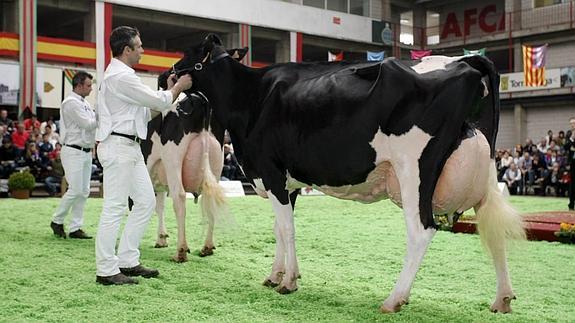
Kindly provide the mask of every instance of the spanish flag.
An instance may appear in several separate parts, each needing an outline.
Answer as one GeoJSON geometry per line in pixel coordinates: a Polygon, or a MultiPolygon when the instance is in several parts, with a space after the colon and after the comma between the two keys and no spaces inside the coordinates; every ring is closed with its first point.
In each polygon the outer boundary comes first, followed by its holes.
{"type": "Polygon", "coordinates": [[[524,79],[525,86],[542,86],[546,85],[545,72],[545,68],[547,48],[547,44],[538,47],[522,45],[523,53],[524,79]]]}

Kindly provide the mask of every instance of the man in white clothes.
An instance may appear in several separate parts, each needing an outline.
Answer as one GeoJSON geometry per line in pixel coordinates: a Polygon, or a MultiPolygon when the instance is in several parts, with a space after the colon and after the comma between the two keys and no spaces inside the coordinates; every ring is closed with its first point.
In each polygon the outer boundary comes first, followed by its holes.
{"type": "Polygon", "coordinates": [[[113,57],[105,72],[104,78],[100,84],[97,107],[98,125],[96,140],[100,142],[97,151],[99,160],[103,167],[104,200],[95,245],[97,274],[96,281],[101,284],[108,285],[134,284],[138,281],[129,276],[155,277],[159,274],[158,270],[144,267],[140,262],[139,244],[155,207],[155,197],[152,184],[138,143],[147,136],[147,123],[150,119],[150,109],[160,112],[170,109],[174,100],[181,92],[190,88],[193,83],[189,75],[182,76],[176,81],[175,74],[168,79],[168,91],[155,91],[144,85],[132,68],[140,59],[144,51],[138,30],[131,27],[121,26],[114,29],[110,36],[110,41],[113,57]],[[115,247],[121,222],[127,209],[128,196],[134,201],[134,206],[126,222],[116,254],[115,247]]]}
{"type": "Polygon", "coordinates": [[[92,92],[92,75],[83,71],[78,71],[72,79],[73,91],[62,103],[61,110],[60,131],[61,135],[60,140],[62,145],[61,159],[68,185],[68,189],[62,198],[50,225],[55,235],[66,239],[66,234],[63,226],[64,220],[70,209],[72,214],[69,226],[69,238],[92,239],[81,228],[83,223],[84,207],[90,192],[90,179],[92,167],[92,152],[95,142],[95,132],[97,125],[95,113],[85,98],[92,92]]]}

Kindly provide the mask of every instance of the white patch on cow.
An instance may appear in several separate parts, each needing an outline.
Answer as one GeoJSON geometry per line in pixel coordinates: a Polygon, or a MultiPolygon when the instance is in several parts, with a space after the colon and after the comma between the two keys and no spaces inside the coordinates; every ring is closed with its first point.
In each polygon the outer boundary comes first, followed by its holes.
{"type": "Polygon", "coordinates": [[[450,63],[460,60],[464,56],[447,57],[449,56],[428,56],[422,58],[420,63],[411,67],[415,71],[419,74],[427,73],[433,71],[441,69],[445,69],[445,66],[450,63]]]}
{"type": "Polygon", "coordinates": [[[484,89],[483,97],[484,97],[488,96],[489,92],[488,87],[488,85],[485,79],[483,77],[481,81],[482,82],[484,89]]]}
{"type": "Polygon", "coordinates": [[[255,191],[260,197],[267,198],[267,191],[264,184],[263,185],[263,180],[260,178],[257,178],[253,179],[255,185],[253,186],[255,191]]]}
{"type": "Polygon", "coordinates": [[[306,184],[299,181],[291,176],[289,172],[287,172],[286,177],[286,182],[285,189],[291,192],[297,189],[305,187],[306,187],[310,186],[306,184]]]}

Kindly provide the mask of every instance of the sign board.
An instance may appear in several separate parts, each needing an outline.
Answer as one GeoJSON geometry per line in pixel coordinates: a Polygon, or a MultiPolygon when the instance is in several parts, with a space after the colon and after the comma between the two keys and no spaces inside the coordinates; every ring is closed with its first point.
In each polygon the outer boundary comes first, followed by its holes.
{"type": "Polygon", "coordinates": [[[545,75],[547,82],[547,84],[543,86],[538,86],[532,87],[524,85],[524,72],[515,73],[511,73],[501,74],[500,81],[500,93],[506,93],[524,91],[541,90],[557,88],[561,87],[561,82],[560,69],[549,69],[545,71],[545,75]]]}
{"type": "Polygon", "coordinates": [[[378,43],[382,43],[386,45],[393,45],[393,32],[391,23],[384,21],[377,21],[373,20],[372,23],[372,42],[378,43]]]}

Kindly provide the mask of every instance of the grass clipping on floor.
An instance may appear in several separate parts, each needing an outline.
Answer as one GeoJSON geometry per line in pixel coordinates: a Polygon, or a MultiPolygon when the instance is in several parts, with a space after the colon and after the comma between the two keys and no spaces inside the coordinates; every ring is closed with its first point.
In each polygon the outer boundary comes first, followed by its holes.
{"type": "MultiPolygon", "coordinates": [[[[177,264],[170,260],[176,249],[176,220],[170,203],[166,203],[166,220],[170,236],[168,248],[154,249],[157,219],[153,216],[141,246],[141,263],[161,270],[158,279],[140,279],[140,284],[132,286],[102,286],[95,283],[94,240],[62,240],[53,236],[48,224],[60,199],[36,199],[28,200],[0,199],[0,267],[2,271],[0,290],[0,321],[160,321],[299,321],[340,321],[467,322],[501,321],[522,322],[567,321],[575,318],[575,293],[574,282],[575,246],[556,243],[526,242],[511,249],[508,258],[516,299],[512,304],[514,313],[506,315],[489,313],[489,306],[496,295],[495,273],[490,259],[482,249],[477,235],[457,234],[441,231],[437,233],[428,251],[415,281],[409,304],[396,314],[380,314],[377,309],[393,288],[402,266],[405,252],[405,226],[401,210],[388,201],[367,205],[325,197],[299,197],[296,207],[296,243],[301,275],[298,292],[282,296],[261,284],[270,271],[275,250],[274,219],[269,201],[254,196],[229,199],[229,209],[237,223],[237,229],[215,228],[216,251],[212,257],[199,258],[197,254],[203,243],[204,237],[197,206],[188,200],[187,235],[191,254],[187,263],[177,264]]],[[[512,203],[522,212],[565,210],[567,199],[523,197],[512,197],[512,203]]],[[[88,199],[84,230],[95,237],[102,199],[88,199]]]]}

